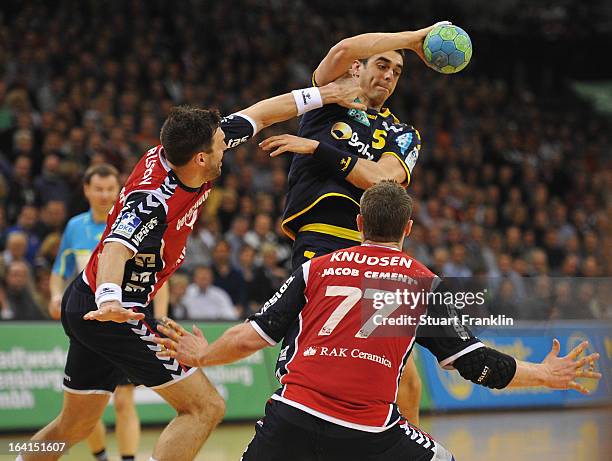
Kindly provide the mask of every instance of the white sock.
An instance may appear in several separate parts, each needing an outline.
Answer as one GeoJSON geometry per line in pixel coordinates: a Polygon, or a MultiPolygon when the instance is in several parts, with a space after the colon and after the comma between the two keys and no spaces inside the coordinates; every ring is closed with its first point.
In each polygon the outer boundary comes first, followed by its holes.
{"type": "MultiPolygon", "coordinates": [[[[158,461],[156,460],[155,460],[152,456],[151,458],[150,456],[149,461],[158,461]]],[[[21,460],[15,460],[18,461],[23,461],[21,460]]]]}
{"type": "Polygon", "coordinates": [[[24,461],[22,456],[20,455],[18,455],[15,461],[24,461]]]}

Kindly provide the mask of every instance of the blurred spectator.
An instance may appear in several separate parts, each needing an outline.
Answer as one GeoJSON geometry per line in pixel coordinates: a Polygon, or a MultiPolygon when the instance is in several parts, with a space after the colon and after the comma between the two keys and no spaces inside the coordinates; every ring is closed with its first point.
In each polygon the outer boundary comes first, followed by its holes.
{"type": "Polygon", "coordinates": [[[24,261],[14,261],[7,266],[5,293],[5,299],[1,313],[2,318],[8,320],[40,320],[46,318],[35,300],[32,288],[32,282],[29,267],[24,261]]]}
{"type": "Polygon", "coordinates": [[[220,237],[220,230],[219,221],[215,218],[202,213],[194,230],[189,236],[187,242],[188,251],[186,253],[182,268],[186,271],[192,271],[197,265],[208,265],[212,264],[212,251],[220,237]]]}
{"type": "Polygon", "coordinates": [[[230,259],[230,244],[225,240],[220,240],[214,248],[212,257],[213,263],[212,268],[214,280],[213,281],[214,285],[221,288],[230,295],[233,303],[240,312],[247,305],[247,289],[245,281],[240,272],[232,263],[230,259]]]}
{"type": "Polygon", "coordinates": [[[472,272],[467,265],[465,261],[465,247],[460,244],[455,244],[452,249],[450,261],[446,262],[442,267],[442,275],[445,277],[457,278],[458,277],[472,277],[472,272]]]}
{"type": "Polygon", "coordinates": [[[65,224],[67,216],[67,212],[65,202],[58,200],[49,200],[41,209],[40,219],[36,228],[36,233],[41,241],[48,235],[51,233],[56,232],[61,234],[65,224]]]}
{"type": "Polygon", "coordinates": [[[6,199],[6,206],[9,222],[13,222],[19,215],[22,208],[27,205],[34,206],[37,202],[36,191],[32,183],[32,170],[31,172],[32,163],[30,158],[22,155],[15,159],[12,176],[9,182],[8,191],[8,195],[6,199]]]}
{"type": "MultiPolygon", "coordinates": [[[[276,247],[271,244],[264,244],[261,249],[262,259],[262,266],[263,276],[259,275],[258,278],[261,282],[261,288],[263,293],[272,293],[278,289],[289,275],[287,270],[279,265],[278,255],[276,247]]],[[[262,298],[267,298],[267,296],[262,295],[262,298]]]]}
{"type": "Polygon", "coordinates": [[[186,306],[183,299],[191,280],[187,274],[181,272],[177,272],[168,280],[169,288],[169,317],[177,319],[184,319],[188,318],[188,314],[186,306]]]}
{"type": "Polygon", "coordinates": [[[529,285],[529,296],[523,303],[522,309],[520,310],[522,319],[530,319],[541,320],[549,318],[553,310],[553,283],[551,278],[545,275],[539,275],[533,279],[529,285]]]}
{"type": "Polygon", "coordinates": [[[27,255],[28,243],[27,233],[20,231],[13,231],[8,236],[5,250],[2,255],[2,261],[5,268],[15,261],[24,261],[27,255]]]}
{"type": "Polygon", "coordinates": [[[277,240],[273,230],[273,223],[271,218],[268,214],[260,213],[255,216],[253,230],[247,232],[244,238],[245,243],[253,247],[256,251],[260,250],[261,246],[265,243],[275,244],[277,240]]]}
{"type": "Polygon", "coordinates": [[[213,285],[213,271],[209,268],[204,266],[200,266],[195,269],[193,276],[193,282],[187,288],[182,301],[187,313],[187,318],[191,319],[206,320],[234,320],[238,319],[238,314],[227,292],[221,288],[213,285]]]}
{"type": "Polygon", "coordinates": [[[10,238],[10,234],[16,231],[19,231],[25,234],[27,238],[27,243],[26,258],[30,264],[33,264],[36,255],[41,242],[39,237],[36,232],[35,227],[37,223],[38,215],[38,209],[32,205],[27,205],[21,208],[16,225],[13,226],[7,229],[7,234],[10,238]]]}
{"type": "Polygon", "coordinates": [[[525,320],[525,318],[521,318],[517,304],[516,295],[513,284],[509,279],[505,279],[501,283],[496,295],[493,299],[489,306],[489,310],[492,315],[504,315],[515,320],[525,320]]]}

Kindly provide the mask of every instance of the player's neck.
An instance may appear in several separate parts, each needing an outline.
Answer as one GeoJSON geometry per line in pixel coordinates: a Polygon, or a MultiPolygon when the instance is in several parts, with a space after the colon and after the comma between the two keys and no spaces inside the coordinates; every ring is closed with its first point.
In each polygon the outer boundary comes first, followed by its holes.
{"type": "Polygon", "coordinates": [[[108,214],[108,210],[97,210],[93,208],[91,208],[91,212],[92,216],[94,222],[99,223],[106,222],[106,219],[108,214]]]}
{"type": "Polygon", "coordinates": [[[363,244],[370,245],[382,246],[391,248],[401,250],[402,245],[398,242],[381,242],[369,240],[365,240],[361,243],[363,244]]]}
{"type": "Polygon", "coordinates": [[[194,169],[191,165],[189,165],[178,167],[174,165],[169,163],[171,168],[178,178],[181,183],[186,186],[190,188],[199,188],[208,181],[206,178],[202,178],[199,170],[194,169]]]}
{"type": "Polygon", "coordinates": [[[377,110],[375,111],[380,112],[385,102],[386,101],[376,101],[371,99],[364,95],[363,99],[364,99],[363,103],[370,109],[377,110]]]}

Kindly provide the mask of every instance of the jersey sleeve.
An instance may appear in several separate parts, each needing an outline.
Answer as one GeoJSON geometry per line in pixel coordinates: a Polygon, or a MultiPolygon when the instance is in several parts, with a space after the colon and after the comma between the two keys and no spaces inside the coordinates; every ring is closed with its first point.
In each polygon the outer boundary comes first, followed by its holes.
{"type": "Polygon", "coordinates": [[[123,207],[112,226],[110,232],[104,240],[105,244],[109,242],[119,242],[131,250],[136,254],[142,249],[154,245],[159,246],[167,225],[166,222],[166,212],[163,203],[154,195],[144,192],[137,192],[128,196],[123,207]]]}
{"type": "Polygon", "coordinates": [[[225,141],[228,148],[233,148],[245,142],[252,137],[258,132],[258,128],[256,122],[250,117],[244,114],[239,113],[235,113],[222,118],[220,127],[221,127],[225,134],[225,141]]]}
{"type": "Polygon", "coordinates": [[[278,290],[263,306],[260,311],[247,318],[251,325],[270,345],[274,345],[282,340],[291,326],[297,318],[302,309],[306,303],[305,288],[304,266],[302,266],[291,275],[278,290]]]}
{"type": "Polygon", "coordinates": [[[407,179],[404,185],[406,186],[410,183],[412,172],[419,156],[421,145],[421,140],[420,135],[416,129],[409,125],[398,123],[387,123],[385,120],[383,127],[387,133],[386,138],[385,149],[382,155],[392,155],[398,159],[405,170],[407,179]]]}
{"type": "MultiPolygon", "coordinates": [[[[428,306],[426,315],[430,321],[420,324],[417,329],[416,342],[430,351],[437,359],[439,364],[442,368],[453,369],[453,364],[456,359],[474,350],[485,346],[477,337],[475,337],[468,327],[463,324],[455,306],[444,301],[444,296],[432,296],[432,302],[428,306]],[[451,319],[457,319],[454,321],[445,321],[451,319]]],[[[441,294],[445,292],[445,285],[443,281],[435,291],[441,294]]]]}
{"type": "Polygon", "coordinates": [[[73,250],[72,235],[74,227],[71,222],[69,222],[63,234],[54,264],[52,270],[53,273],[60,276],[65,279],[69,278],[76,271],[76,258],[73,250]]]}

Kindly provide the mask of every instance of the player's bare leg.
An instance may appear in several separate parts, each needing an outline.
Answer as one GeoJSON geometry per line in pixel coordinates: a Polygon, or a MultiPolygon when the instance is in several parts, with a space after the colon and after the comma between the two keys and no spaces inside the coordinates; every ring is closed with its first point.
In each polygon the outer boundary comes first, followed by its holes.
{"type": "Polygon", "coordinates": [[[89,447],[91,452],[94,456],[104,450],[105,450],[106,438],[106,429],[104,423],[100,418],[95,426],[93,430],[87,439],[87,443],[89,447]]]}
{"type": "Polygon", "coordinates": [[[119,385],[114,392],[114,405],[116,413],[116,422],[115,433],[117,438],[119,451],[121,456],[135,456],[138,450],[141,432],[140,420],[136,411],[134,399],[134,391],[135,387],[132,385],[119,385]]]}
{"type": "Polygon", "coordinates": [[[400,380],[398,391],[397,403],[401,413],[412,425],[419,425],[419,407],[421,396],[422,384],[413,358],[411,355],[407,362],[400,380]]]}
{"type": "MultiPolygon", "coordinates": [[[[78,394],[64,391],[63,407],[59,416],[32,437],[31,441],[57,441],[66,443],[66,449],[84,439],[90,434],[101,417],[110,398],[110,394],[78,394]]],[[[63,453],[46,452],[22,455],[24,461],[53,461],[58,459],[63,453]]]]}
{"type": "Polygon", "coordinates": [[[157,461],[185,461],[194,459],[197,453],[212,431],[223,418],[225,411],[225,402],[202,372],[198,370],[190,376],[176,383],[164,388],[154,390],[162,397],[177,411],[177,415],[162,432],[153,452],[153,458],[157,461]]]}

